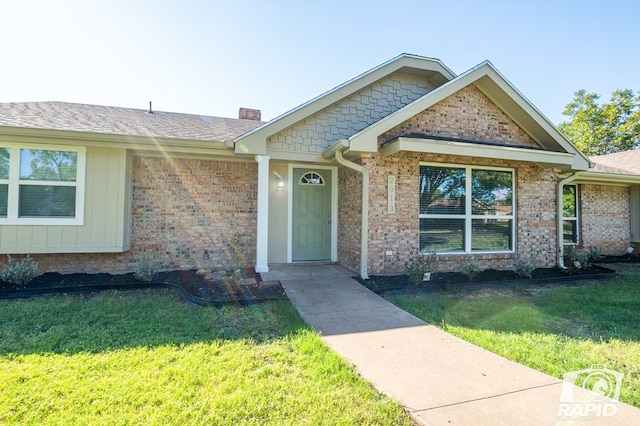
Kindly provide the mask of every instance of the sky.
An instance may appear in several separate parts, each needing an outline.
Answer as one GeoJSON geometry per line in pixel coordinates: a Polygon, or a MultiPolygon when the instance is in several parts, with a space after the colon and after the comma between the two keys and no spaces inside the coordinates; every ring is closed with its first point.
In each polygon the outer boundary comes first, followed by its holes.
{"type": "Polygon", "coordinates": [[[630,0],[591,1],[548,0],[474,1],[343,0],[339,1],[228,0],[0,0],[0,102],[60,101],[147,109],[150,100],[156,110],[236,118],[240,107],[261,109],[262,119],[268,121],[404,52],[439,59],[458,75],[487,59],[528,99],[555,124],[567,118],[561,114],[578,89],[601,94],[601,101],[608,101],[616,88],[640,91],[640,2],[630,0]]]}

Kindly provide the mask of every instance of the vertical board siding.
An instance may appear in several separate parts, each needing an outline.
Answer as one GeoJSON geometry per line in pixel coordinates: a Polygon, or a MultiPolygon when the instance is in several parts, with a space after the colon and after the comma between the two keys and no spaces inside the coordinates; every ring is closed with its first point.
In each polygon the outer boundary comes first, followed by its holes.
{"type": "Polygon", "coordinates": [[[123,251],[128,243],[125,237],[129,231],[124,229],[125,197],[127,183],[126,162],[126,151],[122,149],[87,148],[85,183],[85,214],[84,225],[57,225],[53,226],[41,225],[0,225],[0,253],[15,254],[33,253],[114,252],[123,251]]]}

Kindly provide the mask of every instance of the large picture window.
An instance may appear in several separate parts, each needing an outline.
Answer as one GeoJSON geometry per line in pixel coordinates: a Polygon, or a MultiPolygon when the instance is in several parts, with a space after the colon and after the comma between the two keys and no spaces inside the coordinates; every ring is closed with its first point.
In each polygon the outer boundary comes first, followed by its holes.
{"type": "Polygon", "coordinates": [[[73,149],[58,147],[43,149],[26,146],[0,146],[0,223],[9,224],[82,224],[85,152],[83,148],[73,149]]]}
{"type": "Polygon", "coordinates": [[[420,200],[420,251],[453,252],[496,252],[513,251],[514,239],[514,177],[512,169],[484,169],[472,167],[433,165],[421,165],[419,182],[420,200]]]}

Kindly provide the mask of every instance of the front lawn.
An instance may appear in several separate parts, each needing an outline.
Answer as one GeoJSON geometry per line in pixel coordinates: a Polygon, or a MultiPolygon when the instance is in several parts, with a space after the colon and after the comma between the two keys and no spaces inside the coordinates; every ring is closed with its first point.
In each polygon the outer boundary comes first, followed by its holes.
{"type": "Polygon", "coordinates": [[[174,294],[165,290],[118,292],[113,291],[77,296],[58,296],[25,300],[1,300],[0,306],[0,424],[46,425],[162,424],[188,425],[286,424],[411,424],[411,417],[397,404],[379,394],[324,345],[318,334],[307,328],[289,301],[276,301],[248,307],[203,308],[185,304],[174,294]]]}
{"type": "Polygon", "coordinates": [[[620,400],[640,408],[640,275],[626,275],[607,282],[586,284],[580,287],[551,286],[535,289],[497,290],[451,293],[434,293],[415,295],[391,295],[385,296],[395,304],[428,322],[441,327],[448,332],[505,357],[559,378],[566,372],[585,369],[595,365],[602,365],[624,374],[620,400]]]}

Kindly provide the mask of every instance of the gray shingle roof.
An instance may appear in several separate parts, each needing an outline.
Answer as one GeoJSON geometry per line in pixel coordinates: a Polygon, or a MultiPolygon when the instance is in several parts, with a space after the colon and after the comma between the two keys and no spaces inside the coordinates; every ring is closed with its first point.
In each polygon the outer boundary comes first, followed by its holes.
{"type": "Polygon", "coordinates": [[[640,150],[630,150],[611,154],[591,157],[591,160],[597,165],[593,170],[607,173],[618,173],[640,175],[640,150]]]}
{"type": "Polygon", "coordinates": [[[111,134],[185,139],[192,140],[221,141],[232,139],[263,124],[259,121],[156,111],[149,113],[144,109],[125,108],[60,102],[28,102],[26,103],[0,103],[0,126],[7,126],[88,132],[111,134]]]}

